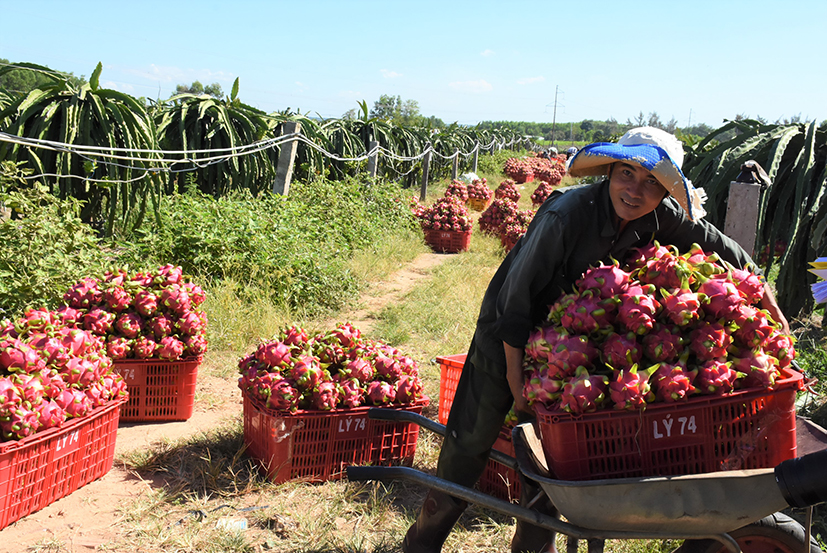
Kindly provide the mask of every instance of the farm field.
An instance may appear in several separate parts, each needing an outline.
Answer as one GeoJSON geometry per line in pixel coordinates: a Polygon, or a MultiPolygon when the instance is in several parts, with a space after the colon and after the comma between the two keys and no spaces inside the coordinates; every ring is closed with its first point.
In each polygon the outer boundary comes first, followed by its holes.
{"type": "MultiPolygon", "coordinates": [[[[351,269],[364,271],[362,291],[357,298],[320,316],[240,304],[228,286],[212,281],[205,307],[216,347],[210,347],[199,370],[193,416],[186,422],[154,423],[121,423],[117,433],[115,465],[103,478],[0,531],[0,551],[159,551],[397,552],[403,535],[415,517],[425,490],[407,484],[351,483],[340,480],[317,484],[294,481],[282,484],[270,484],[243,452],[242,401],[238,383],[238,359],[284,324],[295,323],[312,330],[328,329],[340,322],[350,321],[367,336],[394,344],[417,361],[425,393],[432,401],[422,414],[436,420],[440,379],[436,356],[463,353],[469,344],[481,296],[504,254],[500,240],[479,232],[479,212],[473,212],[474,231],[468,251],[453,255],[432,253],[422,242],[420,233],[402,234],[396,241],[355,253],[351,269]],[[234,335],[230,329],[239,328],[238,317],[251,323],[234,335]]],[[[445,551],[509,551],[513,520],[485,509],[470,507],[446,543],[445,551]]],[[[794,321],[802,348],[813,351],[806,366],[824,370],[819,320],[794,321]]],[[[424,431],[420,433],[414,467],[433,472],[440,440],[424,431]]],[[[608,542],[607,551],[672,551],[676,542],[608,542]]],[[[521,209],[530,207],[533,184],[519,185],[521,209]]],[[[442,195],[449,182],[432,186],[426,205],[442,195]]],[[[505,177],[496,173],[488,175],[491,189],[505,177]]],[[[809,405],[815,416],[825,416],[809,405]]]]}

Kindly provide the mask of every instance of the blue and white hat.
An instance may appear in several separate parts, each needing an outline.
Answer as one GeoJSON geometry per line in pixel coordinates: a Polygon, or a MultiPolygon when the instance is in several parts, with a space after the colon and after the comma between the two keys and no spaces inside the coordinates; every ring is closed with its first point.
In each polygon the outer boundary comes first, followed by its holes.
{"type": "Polygon", "coordinates": [[[619,139],[617,143],[594,143],[586,146],[568,161],[568,172],[572,177],[606,175],[611,164],[617,161],[631,162],[648,170],[679,203],[692,221],[700,220],[706,213],[703,207],[706,197],[705,191],[694,187],[681,171],[684,155],[682,143],[672,134],[654,127],[641,127],[631,129],[619,139]]]}

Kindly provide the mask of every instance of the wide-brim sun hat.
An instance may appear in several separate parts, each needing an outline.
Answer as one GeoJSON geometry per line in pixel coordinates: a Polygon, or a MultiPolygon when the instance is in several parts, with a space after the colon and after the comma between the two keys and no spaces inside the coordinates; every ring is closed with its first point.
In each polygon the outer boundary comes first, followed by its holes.
{"type": "Polygon", "coordinates": [[[631,162],[648,170],[681,206],[691,221],[700,220],[706,213],[703,207],[706,197],[705,191],[694,187],[690,180],[682,172],[681,167],[684,156],[682,143],[672,134],[654,127],[638,127],[628,131],[616,143],[598,142],[583,147],[568,161],[568,173],[574,177],[606,175],[612,163],[619,161],[631,162]]]}

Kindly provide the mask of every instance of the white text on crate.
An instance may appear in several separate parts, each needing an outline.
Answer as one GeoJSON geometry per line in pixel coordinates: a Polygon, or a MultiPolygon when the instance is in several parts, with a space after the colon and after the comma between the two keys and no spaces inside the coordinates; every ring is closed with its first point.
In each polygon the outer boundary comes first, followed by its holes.
{"type": "Polygon", "coordinates": [[[683,435],[696,433],[697,427],[694,415],[689,417],[679,417],[676,419],[672,419],[672,415],[669,414],[661,420],[653,420],[653,435],[655,439],[667,437],[672,437],[674,431],[674,435],[683,435]],[[678,422],[676,427],[674,422],[678,422]]]}

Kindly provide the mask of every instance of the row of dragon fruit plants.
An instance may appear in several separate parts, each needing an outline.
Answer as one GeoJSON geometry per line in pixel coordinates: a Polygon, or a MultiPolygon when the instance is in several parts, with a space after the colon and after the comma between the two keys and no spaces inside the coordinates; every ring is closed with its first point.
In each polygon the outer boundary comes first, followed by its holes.
{"type": "Polygon", "coordinates": [[[155,270],[130,274],[121,270],[83,279],[70,287],[63,296],[64,304],[56,309],[28,309],[19,317],[0,322],[0,425],[3,440],[21,439],[47,429],[60,426],[68,419],[83,417],[99,406],[128,397],[128,389],[114,366],[118,361],[129,358],[171,361],[199,357],[207,350],[206,316],[200,307],[206,297],[204,291],[177,267],[166,265],[155,270]]]}

